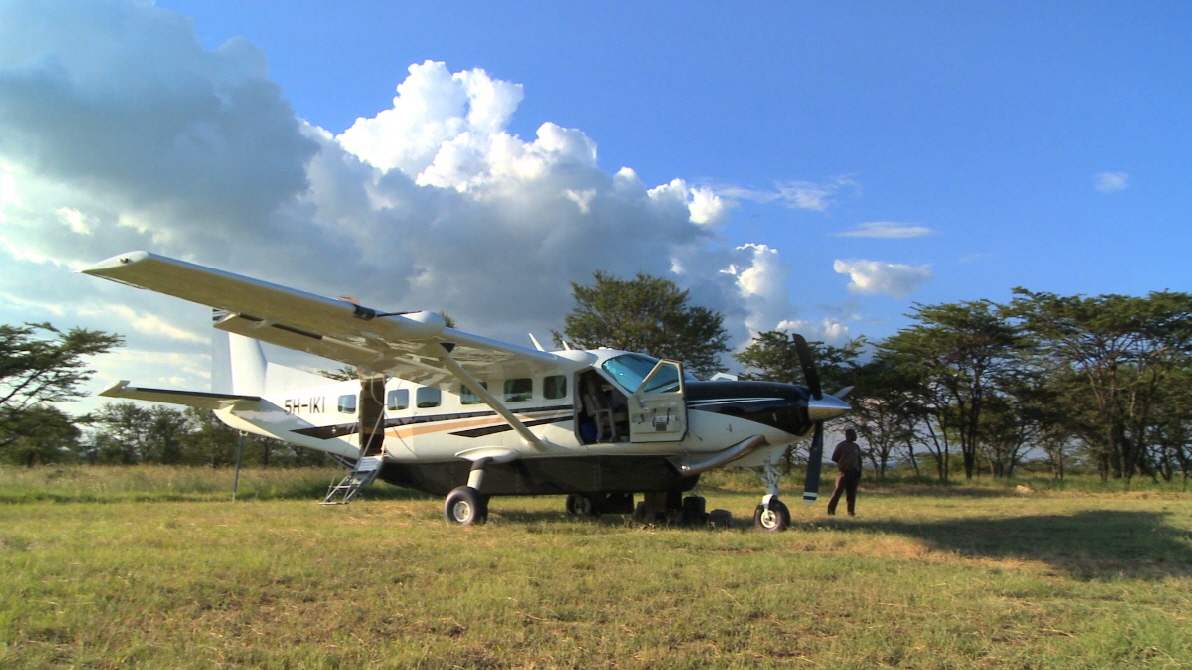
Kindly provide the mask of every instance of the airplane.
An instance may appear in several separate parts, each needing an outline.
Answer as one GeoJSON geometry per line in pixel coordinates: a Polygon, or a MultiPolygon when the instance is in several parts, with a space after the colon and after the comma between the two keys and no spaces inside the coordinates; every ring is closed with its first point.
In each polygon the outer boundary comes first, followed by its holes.
{"type": "Polygon", "coordinates": [[[817,499],[825,422],[852,409],[844,400],[851,387],[832,395],[822,392],[806,340],[793,335],[807,385],[749,381],[701,381],[685,372],[681,363],[613,349],[545,351],[531,334],[534,350],[450,328],[441,314],[432,311],[388,312],[360,305],[353,299],[334,299],[138,250],[112,257],[79,272],[221,309],[213,327],[229,333],[232,368],[232,394],[131,387],[125,380],[102,392],[101,396],[207,407],[230,427],[326,452],[353,468],[356,484],[373,479],[443,497],[446,521],[463,526],[485,523],[490,497],[522,495],[567,495],[566,510],[575,515],[630,514],[638,521],[699,523],[708,519],[703,497],[688,495],[705,471],[728,466],[752,470],[767,490],[754,512],[754,526],[768,532],[781,531],[790,525],[790,509],[778,498],[780,474],[777,465],[788,446],[812,435],[803,499],[810,504],[817,499]],[[341,382],[267,362],[260,342],[302,351],[357,368],[360,380],[341,382]]]}

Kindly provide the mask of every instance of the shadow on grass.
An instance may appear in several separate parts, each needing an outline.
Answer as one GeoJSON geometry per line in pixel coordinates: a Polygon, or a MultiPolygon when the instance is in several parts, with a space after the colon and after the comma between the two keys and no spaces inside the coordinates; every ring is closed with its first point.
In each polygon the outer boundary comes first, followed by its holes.
{"type": "Polygon", "coordinates": [[[1091,578],[1127,575],[1137,577],[1192,576],[1192,532],[1168,525],[1165,513],[1109,510],[1093,510],[1066,516],[1054,515],[950,520],[933,523],[907,523],[896,521],[833,521],[829,526],[841,530],[863,530],[919,538],[936,550],[956,553],[961,556],[1040,561],[1078,577],[1091,578]]]}

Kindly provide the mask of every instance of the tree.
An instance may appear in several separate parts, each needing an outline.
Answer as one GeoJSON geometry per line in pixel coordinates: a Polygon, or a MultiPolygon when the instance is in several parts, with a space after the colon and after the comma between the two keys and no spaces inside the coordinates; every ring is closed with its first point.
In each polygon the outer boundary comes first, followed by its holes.
{"type": "Polygon", "coordinates": [[[191,461],[216,468],[234,463],[239,439],[239,432],[223,423],[211,410],[187,406],[185,413],[190,428],[185,438],[185,449],[191,461]]]}
{"type": "MultiPolygon", "coordinates": [[[[83,395],[79,387],[90,379],[93,371],[86,368],[86,357],[107,352],[123,343],[122,337],[101,331],[75,328],[64,333],[48,323],[20,326],[0,325],[0,450],[6,449],[22,438],[32,436],[38,425],[27,413],[44,404],[74,400],[83,395]]],[[[49,416],[44,407],[38,411],[43,418],[49,416]]]]}
{"type": "Polygon", "coordinates": [[[710,309],[688,305],[689,294],[667,279],[639,272],[633,280],[624,280],[597,270],[591,287],[572,282],[576,307],[565,318],[564,333],[552,331],[556,344],[561,347],[564,339],[577,346],[587,349],[606,347],[642,353],[655,357],[681,361],[691,373],[704,378],[724,370],[719,355],[728,351],[728,334],[723,325],[723,315],[710,309]]]}
{"type": "Polygon", "coordinates": [[[96,429],[92,439],[93,444],[87,458],[93,463],[107,463],[128,465],[140,463],[149,451],[150,439],[150,427],[153,421],[152,413],[147,407],[131,401],[108,402],[85,418],[96,429]]]}
{"type": "MultiPolygon", "coordinates": [[[[733,357],[747,369],[742,379],[788,383],[803,379],[801,363],[792,337],[784,331],[767,331],[757,335],[744,350],[733,357]]],[[[862,336],[845,342],[841,348],[818,341],[808,343],[821,384],[825,392],[831,393],[856,384],[855,378],[858,367],[857,361],[868,341],[862,336]]]]}
{"type": "Polygon", "coordinates": [[[49,405],[40,404],[26,408],[14,416],[15,425],[10,425],[11,433],[16,436],[5,448],[4,455],[9,462],[30,467],[34,465],[59,462],[73,458],[77,451],[80,432],[67,414],[56,408],[49,405]]]}
{"type": "Polygon", "coordinates": [[[1151,293],[1145,298],[1112,294],[1091,297],[1058,295],[1017,288],[1011,308],[1058,375],[1066,372],[1081,381],[1080,389],[1090,411],[1083,412],[1100,436],[1088,435],[1102,479],[1155,473],[1147,446],[1151,416],[1173,373],[1183,367],[1192,353],[1192,294],[1166,291],[1151,293]]]}
{"type": "Polygon", "coordinates": [[[853,372],[851,379],[858,389],[848,398],[854,409],[847,419],[867,445],[866,455],[872,463],[879,478],[884,477],[896,450],[901,447],[906,450],[909,461],[918,476],[919,468],[915,455],[915,426],[919,415],[914,400],[912,380],[903,375],[903,371],[878,356],[853,372]]]}
{"type": "Polygon", "coordinates": [[[987,300],[925,306],[916,304],[911,315],[918,323],[903,329],[878,345],[879,351],[896,365],[918,372],[923,385],[919,393],[928,402],[923,405],[929,409],[944,433],[953,433],[960,445],[966,477],[971,479],[975,472],[981,429],[981,415],[987,400],[997,394],[998,386],[1019,363],[1019,354],[1026,349],[1026,344],[1001,307],[987,300]]]}

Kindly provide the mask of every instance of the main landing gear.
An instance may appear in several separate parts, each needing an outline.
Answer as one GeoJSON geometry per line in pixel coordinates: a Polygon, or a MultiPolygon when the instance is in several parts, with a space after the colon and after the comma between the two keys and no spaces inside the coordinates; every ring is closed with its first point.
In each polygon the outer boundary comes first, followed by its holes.
{"type": "Polygon", "coordinates": [[[572,494],[567,497],[566,508],[568,513],[574,516],[599,517],[604,514],[631,514],[634,521],[640,524],[704,525],[709,521],[704,498],[697,496],[683,497],[680,492],[645,493],[644,498],[635,505],[633,494],[612,493],[580,494],[572,494]]]}
{"type": "Polygon", "coordinates": [[[569,514],[575,516],[582,516],[599,517],[604,514],[629,514],[633,512],[633,495],[617,493],[596,493],[592,494],[569,494],[566,501],[566,509],[569,514]]]}
{"type": "Polygon", "coordinates": [[[484,476],[484,468],[492,459],[482,458],[474,462],[470,471],[467,485],[458,487],[450,491],[445,501],[444,512],[446,520],[457,525],[478,525],[486,522],[488,514],[488,497],[481,494],[479,490],[484,476]]]}
{"type": "Polygon", "coordinates": [[[790,513],[785,504],[778,499],[778,483],[781,475],[777,469],[771,465],[767,465],[759,469],[754,470],[755,474],[761,478],[766,488],[767,493],[763,498],[761,503],[755,508],[754,517],[754,527],[767,532],[781,532],[790,526],[790,513]]]}

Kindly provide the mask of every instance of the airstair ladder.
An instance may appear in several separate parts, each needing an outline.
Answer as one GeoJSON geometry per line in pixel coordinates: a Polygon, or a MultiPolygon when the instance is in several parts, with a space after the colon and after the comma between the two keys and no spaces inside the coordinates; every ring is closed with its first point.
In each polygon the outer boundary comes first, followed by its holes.
{"type": "Polygon", "coordinates": [[[381,468],[383,457],[377,454],[376,456],[365,456],[358,459],[355,465],[339,484],[335,484],[329,487],[327,494],[321,505],[337,505],[350,503],[362,489],[375,479],[381,468]]]}

